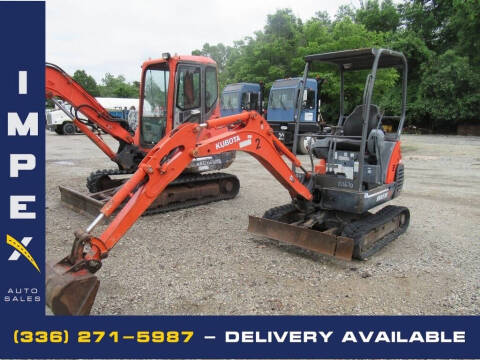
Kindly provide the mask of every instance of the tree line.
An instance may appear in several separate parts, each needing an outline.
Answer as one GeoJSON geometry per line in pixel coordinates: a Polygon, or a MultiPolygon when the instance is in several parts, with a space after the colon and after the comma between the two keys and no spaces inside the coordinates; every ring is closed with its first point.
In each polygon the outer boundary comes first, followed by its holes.
{"type": "MultiPolygon", "coordinates": [[[[370,47],[384,47],[403,52],[409,62],[407,124],[438,131],[453,131],[459,123],[480,123],[480,0],[407,0],[397,4],[390,0],[360,0],[358,7],[340,6],[332,19],[326,12],[318,11],[311,18],[304,22],[289,9],[277,10],[274,14],[268,15],[265,27],[251,36],[233,42],[233,46],[204,44],[201,49],[194,50],[191,54],[210,56],[217,62],[221,86],[237,82],[264,82],[267,94],[274,80],[302,75],[305,55],[339,50],[370,47]]],[[[318,66],[311,75],[328,79],[322,90],[322,113],[330,120],[336,119],[339,86],[338,75],[334,67],[318,66]]],[[[392,112],[400,107],[400,75],[391,70],[380,73],[375,95],[377,104],[392,112]]],[[[352,74],[350,78],[346,78],[346,104],[352,106],[360,102],[366,74],[352,74]]]]}
{"type": "MultiPolygon", "coordinates": [[[[301,76],[304,66],[304,55],[348,49],[371,47],[384,47],[403,52],[409,62],[407,124],[436,131],[453,131],[458,124],[480,124],[480,0],[407,0],[395,3],[391,0],[359,0],[358,7],[341,5],[332,19],[325,11],[312,12],[313,16],[304,22],[289,9],[281,9],[267,16],[265,27],[246,38],[234,41],[232,47],[221,43],[214,45],[205,43],[202,48],[192,51],[193,55],[209,56],[218,63],[220,88],[230,83],[241,82],[264,82],[266,97],[274,80],[284,78],[301,76]]],[[[111,97],[139,97],[139,81],[128,83],[122,75],[115,76],[107,73],[99,84],[83,70],[77,70],[72,77],[94,96],[111,97]]],[[[383,70],[379,73],[373,100],[388,112],[397,113],[400,106],[400,75],[394,70],[383,70]]],[[[322,114],[333,123],[338,117],[338,106],[339,82],[337,70],[326,65],[315,67],[310,75],[327,79],[322,88],[322,114]]],[[[366,74],[348,73],[345,80],[346,113],[354,106],[360,103],[366,74]]]]}
{"type": "Polygon", "coordinates": [[[124,76],[122,75],[115,76],[107,72],[99,85],[92,76],[87,74],[84,70],[76,70],[72,78],[79,83],[87,92],[96,97],[106,97],[129,98],[138,98],[140,84],[137,80],[131,83],[127,82],[124,76]]]}

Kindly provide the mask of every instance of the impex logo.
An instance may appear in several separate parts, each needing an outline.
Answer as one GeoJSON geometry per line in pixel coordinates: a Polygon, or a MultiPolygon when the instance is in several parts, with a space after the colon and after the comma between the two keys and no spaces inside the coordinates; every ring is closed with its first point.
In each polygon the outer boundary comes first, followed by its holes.
{"type": "Polygon", "coordinates": [[[16,249],[13,251],[8,259],[10,261],[18,261],[18,260],[22,254],[35,268],[39,272],[41,272],[35,260],[26,248],[31,241],[33,237],[24,237],[20,242],[11,236],[7,234],[6,237],[6,243],[16,249]]]}

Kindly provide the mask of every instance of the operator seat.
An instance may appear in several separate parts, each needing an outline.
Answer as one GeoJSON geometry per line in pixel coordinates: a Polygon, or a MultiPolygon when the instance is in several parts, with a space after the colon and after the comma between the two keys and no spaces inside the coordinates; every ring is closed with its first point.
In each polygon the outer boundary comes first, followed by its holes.
{"type": "MultiPolygon", "coordinates": [[[[343,130],[343,136],[362,136],[363,116],[363,112],[365,108],[365,105],[357,105],[350,115],[344,120],[342,128],[343,130]]],[[[340,136],[335,139],[336,143],[336,150],[356,151],[360,151],[361,138],[352,139],[340,136]]],[[[317,141],[312,145],[313,154],[318,158],[328,158],[328,149],[332,138],[325,138],[317,141]]],[[[372,130],[377,128],[380,117],[380,111],[377,105],[370,104],[370,108],[367,131],[367,138],[372,130]]]]}
{"type": "MultiPolygon", "coordinates": [[[[362,136],[362,126],[363,112],[365,108],[365,105],[358,105],[346,119],[343,125],[343,136],[362,136]]],[[[371,104],[370,108],[367,132],[367,137],[372,129],[376,128],[378,124],[380,111],[377,105],[371,104]]]]}

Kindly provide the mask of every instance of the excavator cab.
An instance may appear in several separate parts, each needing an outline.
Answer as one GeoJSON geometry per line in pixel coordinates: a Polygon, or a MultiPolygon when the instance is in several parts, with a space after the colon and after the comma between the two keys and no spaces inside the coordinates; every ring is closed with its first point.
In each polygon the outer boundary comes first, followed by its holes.
{"type": "MultiPolygon", "coordinates": [[[[168,133],[183,123],[194,123],[203,124],[209,119],[220,117],[220,111],[217,72],[217,65],[211,58],[200,56],[172,56],[168,53],[164,53],[160,59],[150,60],[143,62],[140,92],[139,123],[135,135],[135,142],[142,152],[146,153],[168,133]]],[[[235,152],[228,153],[201,159],[195,159],[185,172],[191,173],[197,173],[228,168],[235,158],[235,152]]]]}
{"type": "Polygon", "coordinates": [[[150,149],[168,132],[186,122],[204,124],[206,120],[220,116],[218,93],[217,68],[215,62],[209,58],[197,56],[179,56],[171,57],[169,53],[164,53],[161,59],[146,61],[142,66],[142,75],[139,113],[140,125],[136,134],[139,145],[145,150],[150,149]]]}

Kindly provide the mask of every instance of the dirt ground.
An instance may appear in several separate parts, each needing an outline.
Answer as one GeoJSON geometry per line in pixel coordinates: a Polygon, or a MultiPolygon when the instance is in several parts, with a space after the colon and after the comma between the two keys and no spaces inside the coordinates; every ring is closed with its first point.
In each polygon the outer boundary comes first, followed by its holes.
{"type": "MultiPolygon", "coordinates": [[[[104,261],[99,274],[101,285],[92,314],[364,314],[480,314],[480,298],[480,137],[405,135],[403,139],[406,180],[403,194],[392,203],[410,207],[411,225],[405,234],[367,261],[346,262],[305,251],[250,234],[246,231],[249,214],[260,216],[269,208],[287,203],[289,199],[287,192],[250,155],[239,153],[235,162],[227,171],[238,176],[241,183],[240,193],[235,199],[169,213],[140,218],[104,261]]],[[[47,259],[60,259],[70,251],[74,229],[84,229],[93,219],[76,213],[60,204],[59,184],[86,192],[85,181],[91,170],[115,167],[84,135],[60,136],[47,131],[47,259]]]]}

